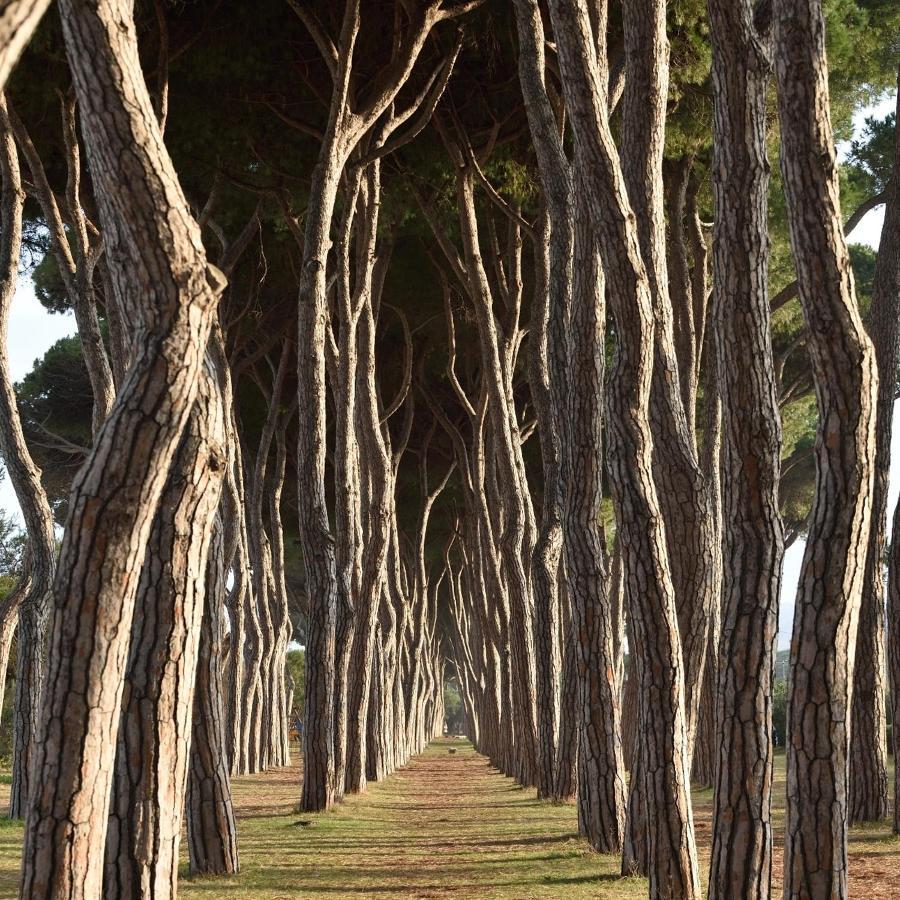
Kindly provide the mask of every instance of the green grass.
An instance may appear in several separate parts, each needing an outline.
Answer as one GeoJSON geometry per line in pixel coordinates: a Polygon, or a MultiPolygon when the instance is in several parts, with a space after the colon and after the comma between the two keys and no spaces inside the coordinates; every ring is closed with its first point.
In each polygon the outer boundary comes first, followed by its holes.
{"type": "MultiPolygon", "coordinates": [[[[297,767],[234,780],[234,792],[238,815],[241,874],[229,879],[190,878],[183,863],[179,894],[183,898],[285,900],[289,898],[451,898],[499,900],[607,898],[613,900],[647,897],[644,879],[618,877],[619,857],[593,854],[577,834],[576,807],[538,802],[533,794],[493,771],[468,743],[441,740],[384,783],[371,786],[365,795],[350,797],[330,814],[310,815],[296,812],[299,774],[297,767]]],[[[853,829],[851,840],[851,895],[873,900],[895,897],[895,873],[900,870],[900,842],[884,823],[853,829]]],[[[0,820],[0,898],[16,897],[22,823],[0,820]]],[[[694,791],[695,818],[701,865],[705,872],[709,851],[711,790],[694,791]]],[[[783,815],[783,756],[776,759],[774,823],[778,831],[783,815]]],[[[780,891],[781,837],[777,832],[775,862],[776,897],[780,891]]]]}
{"type": "MultiPolygon", "coordinates": [[[[366,795],[350,798],[332,813],[312,816],[291,812],[239,821],[242,874],[227,881],[181,877],[180,897],[215,898],[355,897],[554,898],[634,898],[646,896],[646,881],[618,878],[618,858],[594,855],[577,835],[575,806],[538,803],[533,793],[494,773],[467,743],[453,742],[457,752],[451,755],[446,741],[439,741],[383,784],[372,785],[366,795]]],[[[239,797],[250,786],[241,778],[234,787],[239,797]]]]}

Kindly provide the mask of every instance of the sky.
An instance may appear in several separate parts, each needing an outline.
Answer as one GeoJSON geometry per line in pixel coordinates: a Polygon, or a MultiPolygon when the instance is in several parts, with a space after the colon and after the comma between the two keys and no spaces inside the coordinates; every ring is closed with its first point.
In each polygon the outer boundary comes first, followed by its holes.
{"type": "MultiPolygon", "coordinates": [[[[11,373],[14,380],[19,381],[33,368],[35,362],[59,339],[76,331],[74,315],[49,314],[36,299],[30,278],[22,277],[11,310],[9,326],[9,350],[11,373]]],[[[778,645],[781,650],[789,645],[795,595],[805,543],[798,539],[785,554],[779,624],[778,645]]],[[[888,528],[900,489],[900,410],[895,405],[894,426],[892,439],[888,518],[888,528]]],[[[883,207],[879,207],[865,216],[849,237],[852,242],[865,243],[877,248],[884,217],[883,207]]],[[[888,97],[881,102],[860,111],[854,118],[854,130],[859,133],[866,117],[883,118],[895,109],[895,97],[888,97]]],[[[7,478],[0,481],[0,508],[20,518],[18,503],[7,478]]],[[[848,145],[839,145],[838,151],[841,156],[849,149],[848,145]]]]}

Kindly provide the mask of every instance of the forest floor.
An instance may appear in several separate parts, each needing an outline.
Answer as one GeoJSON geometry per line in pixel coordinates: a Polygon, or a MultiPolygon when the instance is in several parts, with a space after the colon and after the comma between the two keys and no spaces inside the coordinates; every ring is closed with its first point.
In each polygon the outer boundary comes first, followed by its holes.
{"type": "MultiPolygon", "coordinates": [[[[645,898],[646,881],[618,876],[618,858],[592,853],[578,836],[575,806],[538,802],[533,794],[500,775],[463,740],[442,739],[385,782],[371,786],[366,794],[349,798],[332,813],[311,816],[296,812],[300,768],[295,766],[234,780],[242,873],[233,879],[190,879],[184,867],[178,896],[197,900],[317,898],[451,898],[521,900],[528,898],[645,898]]],[[[893,837],[887,824],[852,829],[849,896],[875,900],[900,899],[900,837],[893,837]]],[[[0,898],[16,897],[22,824],[0,818],[0,898]]],[[[694,792],[698,844],[704,869],[708,860],[711,791],[694,792]]],[[[776,798],[784,796],[783,759],[778,759],[776,798]]],[[[9,777],[0,776],[0,810],[7,802],[9,777]]],[[[780,833],[776,852],[776,880],[780,880],[780,833]]],[[[782,803],[775,805],[776,827],[782,819],[782,803]]]]}

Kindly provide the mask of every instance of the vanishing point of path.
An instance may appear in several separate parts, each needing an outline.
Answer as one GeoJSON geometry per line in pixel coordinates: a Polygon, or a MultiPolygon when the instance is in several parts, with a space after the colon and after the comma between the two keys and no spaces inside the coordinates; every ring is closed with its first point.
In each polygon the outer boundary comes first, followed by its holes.
{"type": "MultiPolygon", "coordinates": [[[[492,769],[464,740],[439,740],[382,784],[371,785],[366,794],[347,798],[334,812],[314,816],[296,812],[300,774],[297,765],[234,780],[242,872],[233,879],[189,879],[184,864],[178,897],[196,900],[286,900],[290,898],[442,898],[524,900],[531,898],[596,898],[645,900],[647,887],[643,878],[620,879],[618,857],[594,854],[578,836],[576,807],[537,802],[534,790],[524,790],[492,769]]],[[[900,842],[885,824],[854,830],[851,836],[851,895],[877,900],[900,897],[895,875],[900,868],[900,842]]],[[[23,825],[0,817],[0,900],[16,897],[23,825]]],[[[710,832],[710,791],[694,791],[695,816],[702,871],[706,869],[710,832]]],[[[0,816],[8,799],[8,776],[0,775],[0,816]]],[[[783,759],[776,766],[776,798],[783,796],[783,759]]],[[[779,894],[780,854],[776,850],[775,897],[779,894]]],[[[776,827],[781,825],[781,802],[775,806],[776,827]]]]}

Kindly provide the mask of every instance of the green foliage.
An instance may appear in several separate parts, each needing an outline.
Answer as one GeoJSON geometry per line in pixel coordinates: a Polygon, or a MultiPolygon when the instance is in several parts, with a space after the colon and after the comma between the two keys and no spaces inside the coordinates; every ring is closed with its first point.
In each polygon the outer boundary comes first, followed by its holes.
{"type": "Polygon", "coordinates": [[[856,191],[865,196],[872,196],[884,191],[889,181],[895,153],[895,131],[896,115],[892,113],[880,120],[867,116],[861,134],[852,141],[846,165],[856,191]]]}
{"type": "Polygon", "coordinates": [[[301,649],[293,649],[288,651],[286,663],[288,672],[293,681],[294,692],[292,705],[293,711],[301,715],[305,705],[305,686],[306,680],[305,651],[301,649]]]}
{"type": "Polygon", "coordinates": [[[64,516],[66,500],[73,475],[83,461],[83,449],[92,445],[91,422],[93,397],[81,349],[80,338],[76,335],[58,340],[16,388],[20,414],[30,449],[43,473],[43,482],[58,522],[64,516]]]}
{"type": "Polygon", "coordinates": [[[465,722],[465,715],[458,683],[455,677],[446,679],[443,686],[443,692],[445,712],[445,721],[448,733],[452,735],[462,734],[465,722]]]}

